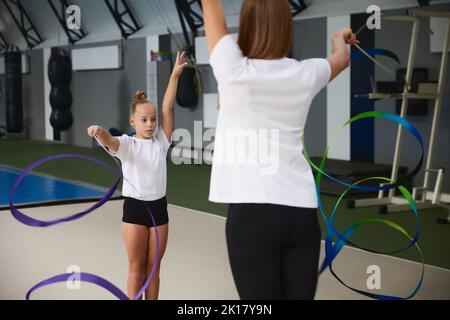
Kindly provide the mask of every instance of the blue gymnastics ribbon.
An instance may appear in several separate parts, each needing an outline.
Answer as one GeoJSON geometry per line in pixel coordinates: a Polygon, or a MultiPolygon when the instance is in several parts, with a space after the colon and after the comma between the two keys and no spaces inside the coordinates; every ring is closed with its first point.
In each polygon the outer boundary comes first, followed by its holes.
{"type": "MultiPolygon", "coordinates": [[[[312,162],[305,148],[304,150],[305,157],[312,167],[317,171],[316,182],[316,186],[319,208],[327,228],[325,240],[325,258],[320,269],[320,275],[327,267],[333,276],[342,284],[353,291],[365,296],[376,299],[385,300],[398,300],[409,299],[415,296],[422,286],[425,268],[422,252],[417,242],[420,234],[420,225],[419,216],[415,202],[408,190],[401,184],[390,179],[382,177],[373,177],[361,180],[351,184],[346,183],[331,176],[324,171],[324,167],[326,162],[330,145],[328,145],[319,166],[312,162]],[[404,297],[377,294],[357,289],[346,284],[334,271],[332,265],[333,261],[342,249],[345,243],[372,253],[383,254],[392,254],[401,252],[415,245],[420,255],[422,264],[422,274],[415,288],[408,296],[404,297]],[[398,188],[411,207],[415,217],[416,223],[416,233],[412,238],[405,229],[399,225],[389,220],[377,218],[368,218],[360,219],[351,225],[341,233],[334,226],[334,222],[337,210],[346,193],[352,189],[371,191],[389,190],[394,188],[398,188]],[[355,230],[360,227],[371,223],[381,223],[399,232],[410,240],[409,244],[399,249],[385,252],[374,250],[357,245],[349,240],[355,230]],[[322,175],[348,188],[341,195],[334,206],[329,219],[324,211],[320,193],[320,186],[322,175]],[[378,180],[390,182],[387,184],[376,188],[369,186],[360,186],[360,184],[370,180],[378,180]],[[337,237],[337,241],[333,243],[333,237],[337,237]]],[[[421,148],[421,156],[418,164],[409,176],[414,176],[420,168],[423,161],[424,149],[422,138],[420,134],[412,124],[403,118],[392,114],[381,112],[372,111],[355,116],[335,131],[330,144],[333,142],[339,132],[344,128],[354,122],[369,118],[381,118],[390,120],[400,125],[410,132],[419,143],[421,148]]]]}
{"type": "MultiPolygon", "coordinates": [[[[374,48],[370,49],[367,49],[366,52],[370,55],[375,57],[375,56],[379,55],[388,57],[394,60],[399,64],[400,64],[400,60],[398,56],[393,52],[385,49],[379,49],[374,48]]],[[[365,56],[362,52],[358,51],[353,51],[351,54],[351,60],[352,62],[364,57],[365,56]]]]}

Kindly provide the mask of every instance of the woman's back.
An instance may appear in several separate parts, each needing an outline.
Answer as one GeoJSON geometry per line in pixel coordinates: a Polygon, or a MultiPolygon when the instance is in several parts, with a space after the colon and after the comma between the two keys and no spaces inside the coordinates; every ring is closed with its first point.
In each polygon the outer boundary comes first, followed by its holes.
{"type": "Polygon", "coordinates": [[[239,47],[229,34],[219,41],[211,54],[210,62],[213,68],[219,87],[221,109],[219,113],[212,170],[210,200],[215,202],[234,203],[270,203],[306,207],[317,207],[315,188],[311,169],[302,154],[301,138],[311,103],[316,94],[327,85],[331,75],[329,63],[324,59],[312,59],[301,61],[285,58],[272,60],[250,59],[244,57],[239,47]]]}

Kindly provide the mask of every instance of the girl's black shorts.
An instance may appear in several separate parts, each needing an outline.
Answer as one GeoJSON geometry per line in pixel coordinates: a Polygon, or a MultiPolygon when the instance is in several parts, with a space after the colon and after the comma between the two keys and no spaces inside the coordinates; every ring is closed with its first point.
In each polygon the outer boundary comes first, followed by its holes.
{"type": "Polygon", "coordinates": [[[169,221],[167,206],[167,201],[166,197],[153,201],[143,201],[128,197],[126,197],[123,206],[123,216],[122,221],[126,223],[141,225],[151,228],[155,226],[150,216],[148,209],[146,203],[150,209],[156,224],[156,226],[166,225],[169,221]]]}

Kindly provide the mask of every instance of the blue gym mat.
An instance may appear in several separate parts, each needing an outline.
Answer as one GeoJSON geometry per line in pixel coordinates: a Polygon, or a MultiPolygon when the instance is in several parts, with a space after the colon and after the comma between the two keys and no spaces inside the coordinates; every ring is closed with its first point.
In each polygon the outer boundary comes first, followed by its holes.
{"type": "MultiPolygon", "coordinates": [[[[97,198],[102,196],[106,193],[99,188],[97,189],[80,185],[70,182],[66,182],[52,177],[41,175],[31,173],[23,179],[16,192],[13,199],[15,205],[41,203],[70,200],[97,198]]],[[[9,195],[11,187],[19,176],[20,171],[0,166],[0,206],[5,206],[9,205],[9,195]]]]}

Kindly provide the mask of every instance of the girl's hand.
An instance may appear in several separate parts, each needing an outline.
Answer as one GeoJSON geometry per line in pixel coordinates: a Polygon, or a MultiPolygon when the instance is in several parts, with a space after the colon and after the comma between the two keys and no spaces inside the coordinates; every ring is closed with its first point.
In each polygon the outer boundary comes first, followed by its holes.
{"type": "Polygon", "coordinates": [[[94,126],[90,126],[87,130],[88,134],[92,139],[95,135],[96,137],[99,133],[100,135],[103,130],[103,128],[102,127],[97,125],[92,125],[94,126]]]}
{"type": "Polygon", "coordinates": [[[175,65],[173,70],[172,75],[173,76],[177,78],[180,76],[183,70],[187,65],[188,64],[186,61],[186,52],[181,52],[183,53],[178,52],[177,55],[175,65]]]}

